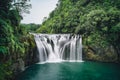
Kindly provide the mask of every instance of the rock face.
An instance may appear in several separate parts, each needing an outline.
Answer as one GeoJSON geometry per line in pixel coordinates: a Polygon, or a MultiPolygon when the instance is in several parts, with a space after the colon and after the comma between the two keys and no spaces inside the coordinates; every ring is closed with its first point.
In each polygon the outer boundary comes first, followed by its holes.
{"type": "Polygon", "coordinates": [[[15,80],[15,77],[18,75],[20,75],[18,74],[25,70],[26,67],[36,63],[39,61],[39,58],[37,58],[38,56],[37,48],[35,42],[34,43],[34,38],[28,38],[29,47],[28,45],[25,49],[25,53],[22,57],[21,54],[18,54],[18,57],[14,56],[17,58],[15,58],[13,63],[12,63],[10,67],[11,67],[11,70],[13,75],[11,76],[13,76],[12,79],[13,80],[15,80]]]}
{"type": "Polygon", "coordinates": [[[24,71],[25,67],[25,64],[22,58],[21,58],[16,61],[18,62],[16,62],[12,65],[12,69],[15,74],[19,73],[23,71],[24,71]]]}
{"type": "Polygon", "coordinates": [[[118,57],[117,53],[113,47],[114,46],[109,46],[102,48],[104,47],[92,46],[84,46],[83,49],[83,56],[85,60],[92,60],[96,61],[109,62],[117,62],[118,57]]]}
{"type": "Polygon", "coordinates": [[[31,48],[25,56],[27,57],[23,58],[19,58],[16,60],[17,61],[13,63],[11,67],[13,74],[14,75],[13,78],[14,80],[14,76],[20,75],[18,74],[25,70],[25,67],[29,66],[38,62],[37,53],[37,49],[35,48],[32,49],[31,48]]]}
{"type": "Polygon", "coordinates": [[[36,45],[34,48],[30,48],[30,49],[26,55],[24,62],[25,60],[25,66],[28,66],[33,64],[39,62],[39,59],[38,54],[39,56],[37,49],[36,45]]]}

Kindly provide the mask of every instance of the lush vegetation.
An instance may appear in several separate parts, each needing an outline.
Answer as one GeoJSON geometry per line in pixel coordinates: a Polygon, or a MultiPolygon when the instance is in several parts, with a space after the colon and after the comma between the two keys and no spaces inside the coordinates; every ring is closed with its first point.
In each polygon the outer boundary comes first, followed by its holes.
{"type": "Polygon", "coordinates": [[[29,0],[1,0],[0,3],[0,80],[13,80],[13,76],[11,76],[16,74],[13,64],[18,62],[21,58],[24,60],[26,56],[26,54],[30,54],[32,50],[33,47],[35,47],[33,37],[28,34],[29,32],[33,32],[35,29],[37,32],[46,33],[69,33],[78,34],[82,35],[83,39],[84,51],[84,55],[86,59],[96,60],[103,61],[111,62],[114,61],[120,61],[120,42],[119,44],[120,38],[120,0],[59,0],[59,1],[55,10],[51,12],[48,18],[44,20],[43,24],[42,25],[30,24],[20,24],[20,21],[24,18],[20,15],[23,13],[29,13],[30,4],[28,4],[29,0]],[[36,28],[41,27],[38,29],[36,28]]]}
{"type": "Polygon", "coordinates": [[[20,24],[20,26],[21,26],[23,30],[20,31],[29,32],[34,32],[41,26],[38,24],[31,23],[29,24],[20,24]],[[27,31],[24,31],[25,30],[27,31]]]}
{"type": "Polygon", "coordinates": [[[33,42],[32,38],[34,38],[28,34],[26,33],[28,33],[27,29],[23,29],[25,28],[20,24],[20,22],[22,19],[22,18],[21,14],[25,12],[26,13],[30,12],[28,11],[31,5],[29,3],[28,5],[28,0],[0,0],[0,80],[8,80],[12,79],[12,75],[17,74],[14,71],[13,67],[12,67],[14,62],[15,63],[19,60],[17,59],[23,58],[23,59],[25,58],[25,54],[28,53],[29,48],[35,45],[31,43],[33,42]]]}
{"type": "Polygon", "coordinates": [[[46,33],[70,33],[81,34],[83,37],[83,43],[86,49],[84,50],[88,52],[89,48],[90,50],[91,48],[92,52],[98,53],[97,56],[91,55],[95,57],[105,60],[103,59],[107,58],[114,60],[113,59],[111,56],[116,56],[116,54],[114,55],[114,53],[118,53],[117,54],[117,58],[114,59],[115,60],[118,59],[119,62],[120,56],[120,42],[119,44],[120,38],[120,0],[82,0],[59,0],[59,1],[55,10],[51,12],[47,20],[45,20],[41,26],[37,31],[37,32],[46,33]],[[115,50],[108,53],[105,52],[111,49],[110,48],[111,46],[115,50]],[[100,52],[98,50],[104,51],[99,53],[100,52]],[[110,47],[109,48],[109,49],[106,48],[110,47]],[[113,54],[110,53],[112,52],[113,54]],[[104,56],[101,56],[102,55],[104,56]],[[100,56],[102,57],[99,57],[100,56]]]}

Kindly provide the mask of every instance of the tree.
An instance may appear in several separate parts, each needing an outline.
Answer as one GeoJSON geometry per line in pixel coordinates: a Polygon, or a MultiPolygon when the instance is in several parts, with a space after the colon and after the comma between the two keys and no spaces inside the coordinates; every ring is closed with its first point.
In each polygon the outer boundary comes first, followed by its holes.
{"type": "Polygon", "coordinates": [[[114,1],[108,0],[59,0],[58,4],[56,9],[50,13],[50,17],[45,21],[37,31],[38,32],[46,31],[47,28],[47,33],[71,33],[80,34],[82,35],[84,40],[83,41],[83,45],[90,45],[99,46],[105,49],[105,46],[114,46],[115,49],[118,54],[118,59],[120,59],[119,55],[120,51],[120,44],[118,41],[120,40],[119,37],[120,37],[119,34],[120,10],[120,1],[118,0],[112,0],[114,1]]]}
{"type": "Polygon", "coordinates": [[[29,0],[0,0],[0,80],[10,80],[11,77],[12,79],[13,71],[11,69],[12,63],[13,65],[13,62],[17,61],[17,58],[22,57],[25,52],[26,48],[26,44],[25,43],[21,41],[21,34],[17,32],[21,29],[19,25],[20,25],[20,22],[22,18],[21,14],[24,10],[25,13],[27,8],[28,10],[28,6],[27,1],[29,0]]]}

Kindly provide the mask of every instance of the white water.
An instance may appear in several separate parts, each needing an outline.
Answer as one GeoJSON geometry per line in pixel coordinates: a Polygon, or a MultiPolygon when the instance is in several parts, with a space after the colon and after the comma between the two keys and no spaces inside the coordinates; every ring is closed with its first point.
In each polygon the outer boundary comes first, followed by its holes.
{"type": "Polygon", "coordinates": [[[71,34],[33,34],[35,39],[39,54],[39,61],[40,63],[49,62],[59,62],[64,61],[77,62],[81,62],[82,60],[82,39],[80,35],[76,35],[72,36],[71,34]]]}

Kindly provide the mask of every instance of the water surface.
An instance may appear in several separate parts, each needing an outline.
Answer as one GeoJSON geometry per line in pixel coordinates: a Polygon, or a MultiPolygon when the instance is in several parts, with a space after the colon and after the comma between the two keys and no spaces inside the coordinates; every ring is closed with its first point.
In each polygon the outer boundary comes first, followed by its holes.
{"type": "Polygon", "coordinates": [[[106,63],[90,62],[63,62],[61,63],[53,63],[37,64],[33,65],[29,67],[23,72],[18,76],[16,80],[120,80],[120,65],[111,63],[106,63]]]}

